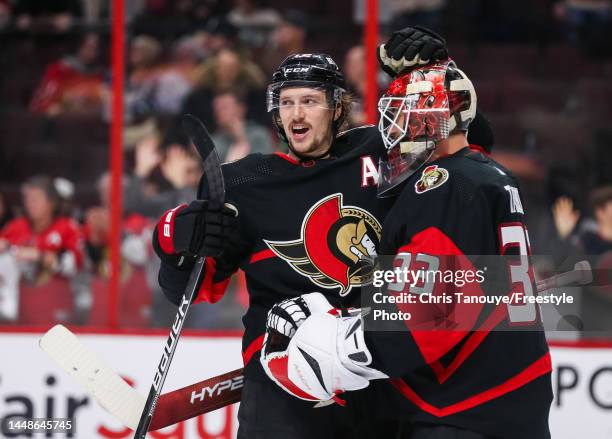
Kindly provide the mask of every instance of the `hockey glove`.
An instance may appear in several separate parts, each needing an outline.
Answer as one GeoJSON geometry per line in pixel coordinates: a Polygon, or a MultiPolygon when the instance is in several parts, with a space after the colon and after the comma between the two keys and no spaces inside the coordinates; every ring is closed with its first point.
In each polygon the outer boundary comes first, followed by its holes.
{"type": "Polygon", "coordinates": [[[266,374],[284,390],[298,398],[311,401],[327,401],[331,399],[343,403],[336,397],[345,391],[357,390],[367,387],[371,379],[387,378],[386,375],[370,367],[372,359],[364,340],[362,320],[358,310],[354,310],[349,317],[341,316],[340,310],[332,307],[321,293],[312,293],[278,304],[269,312],[267,330],[260,360],[266,374]]]}
{"type": "Polygon", "coordinates": [[[433,31],[422,26],[406,27],[401,30],[394,32],[386,43],[378,47],[377,56],[381,68],[389,75],[394,78],[403,71],[433,62],[441,61],[448,59],[448,52],[446,46],[446,41],[440,35],[433,31]]]}
{"type": "Polygon", "coordinates": [[[310,316],[314,313],[326,313],[334,309],[324,296],[320,293],[312,293],[285,300],[274,305],[267,314],[266,330],[262,352],[267,353],[278,352],[286,350],[290,340],[299,326],[310,316]]]}
{"type": "Polygon", "coordinates": [[[234,241],[239,232],[238,227],[238,209],[230,203],[225,203],[222,209],[209,209],[207,201],[196,200],[187,205],[182,205],[167,212],[163,215],[154,231],[153,238],[153,247],[162,261],[180,269],[190,269],[198,256],[209,256],[220,257],[234,241]]]}

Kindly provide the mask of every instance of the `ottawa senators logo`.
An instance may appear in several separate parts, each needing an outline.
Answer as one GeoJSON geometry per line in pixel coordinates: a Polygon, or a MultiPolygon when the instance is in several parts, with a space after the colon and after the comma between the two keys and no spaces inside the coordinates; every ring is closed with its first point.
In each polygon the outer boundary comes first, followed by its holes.
{"type": "Polygon", "coordinates": [[[315,284],[327,289],[338,288],[341,296],[348,294],[352,287],[364,285],[371,281],[373,270],[373,258],[377,255],[376,251],[381,237],[381,226],[374,216],[363,209],[353,206],[343,206],[341,193],[336,193],[317,202],[306,214],[301,227],[301,238],[293,241],[281,242],[265,241],[269,248],[279,257],[288,262],[295,271],[310,278],[315,284]]]}
{"type": "Polygon", "coordinates": [[[443,168],[440,168],[436,165],[432,165],[425,168],[422,173],[421,177],[415,184],[415,189],[416,193],[420,194],[430,190],[432,190],[442,185],[448,180],[449,174],[447,170],[443,168]]]}

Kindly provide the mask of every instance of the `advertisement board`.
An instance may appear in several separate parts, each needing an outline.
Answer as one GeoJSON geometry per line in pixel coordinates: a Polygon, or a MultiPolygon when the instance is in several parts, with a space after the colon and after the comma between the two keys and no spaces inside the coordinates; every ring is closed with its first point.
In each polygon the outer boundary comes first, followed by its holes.
{"type": "MultiPolygon", "coordinates": [[[[0,421],[18,414],[25,414],[37,418],[75,418],[75,430],[71,433],[42,434],[37,437],[69,437],[81,439],[108,438],[118,439],[131,437],[130,431],[106,412],[63,371],[56,366],[37,346],[41,333],[0,333],[2,356],[0,364],[0,421]]],[[[551,346],[554,369],[552,380],[555,394],[550,420],[552,437],[556,439],[573,439],[585,437],[592,439],[612,439],[612,344],[570,342],[551,346]]],[[[242,365],[239,336],[231,335],[188,335],[181,338],[164,390],[170,391],[237,368],[242,365]]],[[[78,334],[79,339],[126,379],[144,396],[148,393],[155,367],[166,339],[165,335],[78,334]]],[[[237,429],[237,404],[150,434],[151,439],[230,439],[235,437],[237,429]]]]}

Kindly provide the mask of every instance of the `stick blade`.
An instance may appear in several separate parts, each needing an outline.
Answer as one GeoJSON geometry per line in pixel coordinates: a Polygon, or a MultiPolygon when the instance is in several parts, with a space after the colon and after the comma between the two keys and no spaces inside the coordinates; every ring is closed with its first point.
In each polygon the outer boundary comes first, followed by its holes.
{"type": "Polygon", "coordinates": [[[62,325],[56,325],[45,334],[39,342],[41,349],[55,362],[87,390],[90,395],[108,412],[120,420],[125,425],[133,429],[137,427],[145,402],[144,398],[93,352],[84,346],[72,332],[62,325]]]}
{"type": "Polygon", "coordinates": [[[198,151],[202,159],[204,175],[208,186],[209,201],[214,208],[221,209],[225,200],[225,186],[221,169],[220,160],[213,141],[208,131],[202,122],[196,117],[190,114],[185,114],[182,119],[182,125],[185,132],[198,151]]]}
{"type": "Polygon", "coordinates": [[[181,121],[183,129],[190,139],[196,148],[203,162],[207,159],[211,152],[215,151],[215,147],[208,131],[202,123],[196,116],[189,114],[185,114],[181,121]]]}

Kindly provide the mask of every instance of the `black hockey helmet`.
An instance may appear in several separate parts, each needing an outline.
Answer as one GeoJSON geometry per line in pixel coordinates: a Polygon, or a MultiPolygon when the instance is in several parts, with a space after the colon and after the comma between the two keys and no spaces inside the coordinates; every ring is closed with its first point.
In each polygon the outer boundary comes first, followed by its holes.
{"type": "MultiPolygon", "coordinates": [[[[325,90],[329,107],[333,109],[341,101],[346,89],[344,76],[331,56],[323,53],[305,53],[288,56],[273,74],[271,82],[267,90],[267,112],[273,112],[273,120],[281,139],[290,146],[279,118],[279,99],[281,90],[290,87],[305,87],[325,90]]],[[[335,136],[346,115],[333,122],[333,135],[335,136]]]]}

